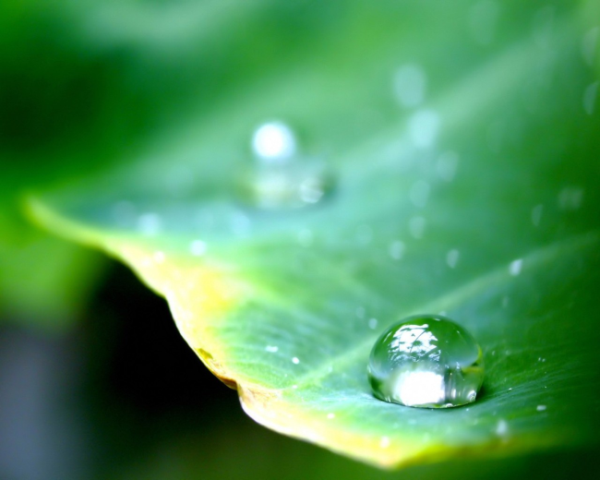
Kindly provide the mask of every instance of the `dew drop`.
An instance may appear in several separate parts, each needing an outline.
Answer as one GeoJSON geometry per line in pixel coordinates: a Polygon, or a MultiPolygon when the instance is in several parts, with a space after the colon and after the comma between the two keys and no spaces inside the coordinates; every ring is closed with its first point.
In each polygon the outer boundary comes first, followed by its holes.
{"type": "Polygon", "coordinates": [[[436,169],[439,176],[445,181],[450,182],[454,179],[456,172],[458,164],[459,156],[454,152],[446,152],[439,157],[436,164],[436,169]]]}
{"type": "Polygon", "coordinates": [[[426,206],[429,196],[431,187],[428,183],[422,180],[419,180],[412,185],[409,191],[409,197],[412,203],[417,207],[422,208],[426,206]]]}
{"type": "Polygon", "coordinates": [[[487,45],[491,43],[495,35],[495,32],[500,10],[497,2],[493,0],[481,0],[471,7],[468,18],[469,28],[474,39],[478,43],[482,45],[487,45]]]}
{"type": "Polygon", "coordinates": [[[434,145],[436,139],[440,128],[440,116],[433,110],[427,109],[423,109],[416,112],[410,117],[408,127],[410,137],[417,148],[428,148],[434,145]]]}
{"type": "Polygon", "coordinates": [[[596,81],[597,82],[592,83],[585,88],[582,101],[584,110],[588,115],[592,115],[594,112],[598,90],[600,82],[596,81]]]}
{"type": "Polygon", "coordinates": [[[278,352],[279,349],[278,346],[267,345],[265,348],[265,351],[272,353],[274,353],[278,352]]]}
{"type": "Polygon", "coordinates": [[[453,269],[457,266],[460,254],[458,250],[454,249],[452,249],[447,253],[446,258],[446,262],[448,266],[449,267],[453,269]]]}
{"type": "Polygon", "coordinates": [[[540,226],[540,222],[542,217],[544,206],[541,204],[535,206],[532,210],[531,214],[531,218],[532,224],[536,227],[540,226]]]}
{"type": "Polygon", "coordinates": [[[401,260],[404,255],[405,249],[405,245],[402,241],[396,240],[391,243],[389,247],[389,253],[390,257],[394,260],[401,260]]]}
{"type": "Polygon", "coordinates": [[[397,100],[401,106],[409,108],[417,106],[423,102],[425,96],[426,82],[426,76],[422,69],[417,65],[408,64],[401,67],[395,72],[394,79],[394,93],[397,100]]]}
{"type": "Polygon", "coordinates": [[[378,320],[376,318],[372,318],[368,320],[368,325],[370,329],[374,330],[376,329],[378,324],[378,320]]]}
{"type": "Polygon", "coordinates": [[[291,359],[292,363],[297,364],[301,363],[300,362],[299,358],[298,357],[294,357],[291,359]]]}
{"type": "Polygon", "coordinates": [[[255,131],[252,137],[252,152],[256,162],[249,171],[245,172],[240,184],[240,192],[245,200],[261,208],[268,209],[297,208],[318,203],[332,189],[332,179],[322,162],[303,156],[299,151],[295,134],[287,124],[279,121],[263,123],[255,131]]]}
{"type": "Polygon", "coordinates": [[[190,252],[195,256],[200,256],[204,255],[207,249],[207,246],[205,242],[201,240],[195,240],[191,242],[190,247],[190,252]]]}
{"type": "Polygon", "coordinates": [[[419,216],[414,216],[409,221],[409,232],[415,239],[419,239],[423,238],[425,230],[426,224],[426,218],[419,216]]]}
{"type": "Polygon", "coordinates": [[[518,276],[520,273],[522,268],[523,260],[521,259],[517,259],[510,263],[509,267],[509,271],[510,275],[514,276],[518,276]]]}
{"type": "Polygon", "coordinates": [[[538,405],[536,408],[536,410],[542,412],[540,411],[545,411],[547,408],[547,406],[545,405],[538,405]]]}
{"type": "Polygon", "coordinates": [[[379,337],[371,352],[368,370],[370,383],[375,397],[381,400],[413,407],[432,408],[455,407],[473,402],[482,383],[484,374],[481,350],[473,337],[463,328],[445,317],[438,315],[417,315],[408,318],[390,328],[379,337]]]}
{"type": "Polygon", "coordinates": [[[140,215],[138,219],[138,227],[142,234],[149,236],[153,236],[159,233],[161,226],[161,219],[159,215],[155,213],[145,213],[140,215]]]}

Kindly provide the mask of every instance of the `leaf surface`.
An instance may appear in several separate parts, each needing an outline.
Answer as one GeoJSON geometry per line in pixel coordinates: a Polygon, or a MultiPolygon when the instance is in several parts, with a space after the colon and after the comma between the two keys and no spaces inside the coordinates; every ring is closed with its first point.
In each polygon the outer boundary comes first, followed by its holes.
{"type": "MultiPolygon", "coordinates": [[[[455,456],[516,451],[593,442],[599,418],[599,363],[594,352],[600,338],[594,286],[600,282],[598,204],[598,115],[592,91],[598,75],[580,45],[587,32],[582,14],[592,1],[571,10],[552,4],[538,10],[515,2],[459,2],[459,6],[381,2],[370,5],[333,3],[331,9],[276,7],[250,7],[248,56],[263,50],[268,57],[256,72],[237,57],[229,60],[243,72],[213,104],[196,103],[176,129],[168,128],[122,161],[68,185],[39,192],[29,201],[30,214],[50,229],[68,237],[101,248],[129,264],[150,287],[167,298],[180,332],[206,365],[227,384],[238,389],[243,408],[253,418],[270,428],[376,465],[388,467],[455,456]],[[434,411],[387,404],[372,397],[365,372],[370,349],[382,331],[407,315],[443,312],[473,333],[483,349],[487,374],[477,402],[467,407],[434,411]],[[248,145],[254,127],[269,119],[283,119],[299,132],[299,169],[318,158],[334,181],[322,201],[302,207],[260,208],[242,192],[256,188],[252,155],[248,145]],[[398,73],[408,66],[426,78],[424,99],[406,101],[397,90],[398,73]],[[271,50],[259,42],[276,39],[271,50]],[[448,25],[448,17],[462,24],[465,28],[448,25]],[[273,29],[255,38],[268,25],[273,29]]],[[[217,78],[221,67],[213,58],[203,78],[217,78]]],[[[161,50],[146,43],[144,56],[161,50]]],[[[178,68],[195,72],[188,61],[178,68]]]]}

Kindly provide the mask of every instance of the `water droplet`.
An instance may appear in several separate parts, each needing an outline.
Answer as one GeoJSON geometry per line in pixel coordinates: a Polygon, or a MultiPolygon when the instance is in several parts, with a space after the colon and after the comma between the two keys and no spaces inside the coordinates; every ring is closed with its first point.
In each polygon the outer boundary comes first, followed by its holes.
{"type": "Polygon", "coordinates": [[[313,234],[311,230],[305,228],[300,230],[297,234],[297,239],[299,244],[304,247],[309,247],[312,245],[313,241],[313,234]]]}
{"type": "Polygon", "coordinates": [[[536,408],[536,410],[542,412],[540,411],[545,411],[547,408],[547,406],[545,405],[538,405],[536,408]]]}
{"type": "Polygon", "coordinates": [[[195,240],[191,242],[190,247],[190,252],[195,256],[203,256],[207,249],[207,246],[205,242],[201,240],[195,240]]]}
{"type": "Polygon", "coordinates": [[[265,348],[265,351],[272,353],[274,353],[278,352],[279,348],[278,346],[267,345],[265,348]]]}
{"type": "Polygon", "coordinates": [[[283,122],[268,122],[258,127],[254,133],[252,140],[252,151],[257,162],[250,171],[244,173],[240,186],[241,194],[249,201],[259,207],[267,209],[290,208],[297,208],[318,203],[331,189],[333,181],[322,162],[298,154],[296,138],[291,128],[283,122]]]}
{"type": "Polygon", "coordinates": [[[447,265],[451,268],[455,268],[458,262],[460,254],[458,250],[454,249],[448,252],[446,256],[446,261],[447,265]]]}
{"type": "Polygon", "coordinates": [[[368,324],[370,329],[374,330],[376,329],[378,324],[378,320],[375,318],[371,318],[370,320],[369,318],[368,324]]]}
{"type": "Polygon", "coordinates": [[[426,81],[426,76],[422,69],[417,65],[408,64],[401,67],[395,72],[394,79],[394,93],[397,100],[401,106],[409,108],[417,106],[422,103],[425,97],[426,81]]]}
{"type": "Polygon", "coordinates": [[[414,216],[409,221],[409,232],[415,239],[419,239],[423,238],[426,225],[426,218],[419,216],[414,216]]]}
{"type": "Polygon", "coordinates": [[[297,364],[301,363],[300,362],[299,358],[298,357],[294,357],[291,359],[292,363],[297,364]]]}
{"type": "Polygon", "coordinates": [[[540,223],[544,208],[542,204],[540,204],[535,206],[532,210],[531,214],[531,218],[532,224],[536,227],[538,227],[540,223]]]}
{"type": "Polygon", "coordinates": [[[496,429],[496,434],[500,436],[505,436],[508,432],[508,426],[507,422],[503,419],[500,419],[497,424],[496,429]]]}
{"type": "Polygon", "coordinates": [[[419,180],[412,185],[409,191],[409,197],[412,203],[416,206],[422,208],[426,206],[429,197],[430,191],[430,184],[422,180],[419,180]]]}
{"type": "Polygon", "coordinates": [[[436,139],[440,128],[440,116],[433,110],[427,109],[423,109],[414,113],[409,119],[408,128],[410,137],[417,148],[428,148],[434,145],[436,139]]]}
{"type": "Polygon", "coordinates": [[[436,169],[439,176],[444,180],[450,183],[454,178],[457,169],[459,157],[455,152],[446,152],[439,157],[436,164],[436,169]]]}
{"type": "Polygon", "coordinates": [[[396,240],[391,243],[389,247],[389,254],[391,258],[395,260],[399,260],[403,257],[405,250],[405,246],[403,242],[398,240],[396,240]]]}
{"type": "Polygon", "coordinates": [[[520,273],[522,268],[523,260],[521,259],[517,259],[510,263],[509,267],[509,271],[510,275],[514,276],[518,276],[520,273]]]}
{"type": "Polygon", "coordinates": [[[582,188],[578,187],[571,186],[563,188],[559,194],[558,202],[560,209],[568,211],[571,210],[575,210],[579,209],[582,203],[583,199],[584,192],[582,188]]]}
{"type": "Polygon", "coordinates": [[[153,236],[159,233],[161,226],[161,219],[159,215],[155,213],[146,213],[139,216],[137,224],[138,224],[138,228],[144,235],[153,236]]]}
{"type": "Polygon", "coordinates": [[[589,66],[593,66],[594,62],[595,54],[598,42],[600,35],[600,27],[594,27],[583,36],[581,48],[582,55],[585,61],[589,66]]]}
{"type": "Polygon", "coordinates": [[[583,107],[585,111],[588,115],[592,115],[594,112],[598,90],[600,83],[597,81],[589,85],[588,85],[584,91],[583,98],[583,107]]]}
{"type": "Polygon", "coordinates": [[[493,0],[482,0],[473,5],[469,11],[468,22],[471,33],[475,41],[482,45],[487,45],[491,43],[495,35],[496,26],[499,15],[500,8],[497,2],[493,0]]]}
{"type": "Polygon", "coordinates": [[[463,328],[443,316],[435,315],[417,315],[406,319],[390,328],[378,338],[371,352],[369,366],[369,378],[375,397],[385,401],[414,407],[433,408],[443,408],[459,406],[473,402],[483,380],[482,353],[474,338],[463,328]]]}

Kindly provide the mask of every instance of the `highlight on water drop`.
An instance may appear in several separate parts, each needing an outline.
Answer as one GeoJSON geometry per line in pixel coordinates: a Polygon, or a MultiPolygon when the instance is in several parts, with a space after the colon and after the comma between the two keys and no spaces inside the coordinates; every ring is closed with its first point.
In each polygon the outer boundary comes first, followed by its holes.
{"type": "Polygon", "coordinates": [[[374,397],[384,401],[413,407],[430,408],[444,408],[461,406],[475,401],[484,377],[484,372],[481,349],[472,335],[459,325],[442,315],[417,315],[405,319],[391,327],[379,337],[372,349],[368,369],[368,374],[374,397]]]}

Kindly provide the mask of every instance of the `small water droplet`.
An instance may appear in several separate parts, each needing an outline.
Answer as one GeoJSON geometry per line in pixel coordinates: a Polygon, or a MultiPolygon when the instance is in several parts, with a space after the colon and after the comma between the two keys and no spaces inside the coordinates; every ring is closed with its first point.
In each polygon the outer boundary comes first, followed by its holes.
{"type": "Polygon", "coordinates": [[[508,424],[504,419],[500,419],[497,424],[496,427],[496,434],[500,436],[505,436],[508,432],[508,424]]]}
{"type": "Polygon", "coordinates": [[[433,146],[439,132],[441,122],[438,113],[433,110],[427,109],[422,109],[414,113],[409,119],[408,126],[409,135],[412,140],[414,145],[418,148],[428,148],[433,146]]]}
{"type": "Polygon", "coordinates": [[[278,352],[279,348],[278,346],[267,345],[265,348],[265,351],[272,353],[274,353],[278,352]]]}
{"type": "Polygon", "coordinates": [[[510,275],[514,276],[518,276],[520,274],[522,267],[523,263],[523,259],[517,259],[510,263],[509,267],[509,271],[510,275]]]}
{"type": "Polygon", "coordinates": [[[161,229],[161,219],[159,215],[155,213],[144,213],[138,217],[138,229],[145,235],[149,236],[153,236],[159,233],[161,229]]]}
{"type": "Polygon", "coordinates": [[[421,216],[416,216],[409,219],[409,231],[412,236],[416,239],[422,239],[424,235],[426,224],[426,219],[421,216]]]}
{"type": "Polygon", "coordinates": [[[598,89],[600,82],[596,81],[585,88],[582,101],[584,110],[588,115],[592,115],[594,113],[596,101],[597,97],[598,89]]]}
{"type": "Polygon", "coordinates": [[[378,320],[376,318],[372,318],[368,320],[368,325],[370,329],[374,330],[376,329],[378,324],[378,320]]]}
{"type": "Polygon", "coordinates": [[[295,135],[291,128],[283,122],[278,121],[265,123],[257,128],[252,139],[252,151],[257,162],[250,171],[244,173],[239,186],[241,194],[249,201],[259,207],[267,209],[297,208],[318,203],[331,190],[333,182],[323,163],[314,159],[308,158],[299,154],[295,135]]]}
{"type": "Polygon", "coordinates": [[[436,163],[436,170],[439,176],[445,181],[450,182],[454,179],[456,172],[458,164],[459,156],[454,152],[446,152],[441,155],[438,159],[436,163]]]}
{"type": "Polygon", "coordinates": [[[574,186],[570,186],[562,189],[559,194],[558,201],[559,207],[561,210],[570,211],[576,210],[580,208],[583,200],[584,192],[582,188],[574,186]]]}
{"type": "Polygon", "coordinates": [[[593,66],[599,37],[600,37],[600,27],[594,27],[585,34],[582,40],[581,50],[584,60],[589,66],[593,66]]]}
{"type": "Polygon", "coordinates": [[[313,234],[311,230],[309,229],[304,228],[299,231],[297,235],[297,239],[299,244],[304,247],[309,247],[312,245],[313,241],[313,234]]]}
{"type": "Polygon", "coordinates": [[[366,245],[370,243],[373,237],[373,230],[369,225],[363,224],[359,225],[356,231],[356,238],[357,242],[361,245],[366,245]]]}
{"type": "Polygon", "coordinates": [[[455,268],[457,265],[459,258],[459,251],[455,249],[453,249],[448,252],[446,256],[446,261],[447,265],[451,268],[455,268]]]}
{"type": "Polygon", "coordinates": [[[541,204],[535,206],[532,210],[531,214],[531,218],[532,224],[536,227],[538,227],[540,223],[542,217],[544,206],[541,204]]]}
{"type": "Polygon", "coordinates": [[[468,18],[468,22],[471,33],[475,41],[482,45],[487,45],[491,43],[494,37],[500,10],[498,2],[491,0],[481,0],[471,7],[468,18]]]}
{"type": "Polygon", "coordinates": [[[422,208],[426,206],[429,196],[431,187],[428,183],[422,180],[419,180],[412,185],[409,191],[409,198],[414,205],[420,208],[422,208]]]}
{"type": "Polygon", "coordinates": [[[301,363],[300,362],[299,358],[298,357],[294,357],[291,359],[292,363],[297,364],[301,363]]]}
{"type": "Polygon", "coordinates": [[[455,407],[473,402],[483,380],[482,353],[474,338],[463,328],[445,317],[437,315],[417,315],[406,319],[390,328],[379,337],[371,352],[368,370],[370,383],[375,397],[385,401],[414,407],[435,408],[455,407]]]}
{"type": "Polygon", "coordinates": [[[403,257],[405,250],[405,246],[403,242],[398,240],[395,240],[390,244],[389,249],[389,254],[391,258],[395,260],[399,260],[403,257]]]}
{"type": "Polygon", "coordinates": [[[401,67],[395,72],[393,84],[395,97],[401,106],[408,108],[415,107],[422,103],[425,97],[426,81],[426,75],[418,65],[409,64],[401,67]]]}
{"type": "Polygon", "coordinates": [[[195,256],[201,256],[205,254],[207,249],[207,246],[205,242],[201,240],[193,240],[190,244],[190,252],[195,256]]]}
{"type": "Polygon", "coordinates": [[[541,48],[546,48],[550,46],[554,27],[555,7],[551,5],[547,5],[539,9],[534,15],[532,27],[532,34],[534,42],[541,48]]]}
{"type": "Polygon", "coordinates": [[[536,408],[536,410],[542,412],[540,411],[545,411],[547,408],[547,406],[545,405],[538,405],[536,408]]]}

